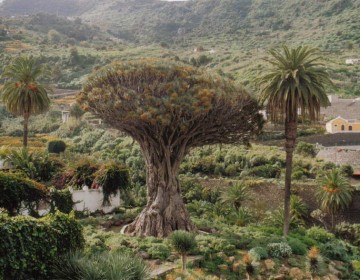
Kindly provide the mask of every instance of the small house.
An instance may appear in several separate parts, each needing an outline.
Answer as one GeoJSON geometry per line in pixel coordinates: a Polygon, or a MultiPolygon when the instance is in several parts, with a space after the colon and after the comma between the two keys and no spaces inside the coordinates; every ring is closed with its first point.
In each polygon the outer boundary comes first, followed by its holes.
{"type": "Polygon", "coordinates": [[[69,121],[70,115],[70,111],[62,111],[62,122],[65,123],[69,121]]]}
{"type": "Polygon", "coordinates": [[[351,119],[346,119],[339,116],[339,117],[336,118],[326,123],[326,131],[329,133],[336,133],[355,132],[360,132],[360,122],[359,120],[351,119]]]}

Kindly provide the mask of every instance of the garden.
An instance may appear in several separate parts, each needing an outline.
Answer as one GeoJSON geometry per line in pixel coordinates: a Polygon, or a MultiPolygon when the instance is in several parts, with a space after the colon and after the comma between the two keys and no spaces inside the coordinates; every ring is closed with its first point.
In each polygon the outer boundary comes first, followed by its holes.
{"type": "MultiPolygon", "coordinates": [[[[91,75],[78,96],[78,101],[86,113],[74,109],[71,121],[51,128],[47,135],[37,136],[28,124],[35,120],[34,115],[51,113],[47,88],[36,79],[28,80],[27,69],[32,69],[35,76],[42,71],[31,57],[16,60],[3,74],[7,79],[2,89],[2,100],[6,109],[19,117],[10,117],[13,123],[20,124],[21,136],[3,135],[7,140],[22,136],[22,147],[1,145],[0,156],[3,168],[0,172],[0,279],[82,279],[127,280],[164,279],[360,279],[360,258],[359,181],[352,177],[354,171],[351,165],[337,165],[316,159],[318,146],[296,140],[298,123],[306,116],[316,121],[320,106],[326,103],[325,88],[314,83],[319,97],[280,103],[271,83],[259,82],[274,121],[285,116],[285,148],[251,141],[260,134],[264,125],[260,102],[234,83],[215,75],[214,79],[198,68],[162,60],[148,60],[129,63],[114,63],[91,75]],[[120,193],[121,205],[106,215],[103,211],[74,211],[75,202],[70,190],[96,189],[102,193],[102,205],[109,205],[111,198],[120,193]],[[91,115],[100,117],[108,126],[94,127],[85,120],[91,115]]],[[[283,53],[312,59],[309,68],[315,60],[311,49],[301,47],[289,50],[284,46],[283,53]]],[[[321,84],[329,81],[323,71],[310,72],[321,84]]],[[[306,78],[303,87],[314,86],[306,78]]],[[[281,53],[272,50],[273,57],[278,58],[281,53]]],[[[288,93],[286,87],[276,94],[288,93]]]]}

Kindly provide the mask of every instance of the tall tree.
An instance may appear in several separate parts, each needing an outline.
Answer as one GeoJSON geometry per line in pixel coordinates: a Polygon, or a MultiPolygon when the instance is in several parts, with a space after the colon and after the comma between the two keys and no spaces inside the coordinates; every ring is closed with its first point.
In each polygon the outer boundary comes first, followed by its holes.
{"type": "Polygon", "coordinates": [[[267,109],[270,114],[270,119],[275,122],[282,121],[285,125],[285,140],[286,160],[285,191],[284,204],[284,227],[283,232],[286,237],[289,230],[292,162],[297,133],[297,128],[299,116],[303,119],[307,118],[312,121],[318,119],[321,106],[329,106],[329,101],[327,96],[325,87],[332,84],[328,74],[322,67],[321,58],[317,50],[306,47],[299,47],[290,49],[284,45],[282,52],[277,50],[269,50],[271,58],[267,60],[271,65],[270,69],[263,75],[257,79],[261,93],[261,102],[266,105],[267,109]]]}
{"type": "Polygon", "coordinates": [[[7,110],[16,115],[23,116],[24,120],[23,125],[23,146],[27,148],[28,140],[28,124],[30,115],[42,113],[49,109],[50,101],[48,94],[51,89],[38,81],[45,73],[45,68],[37,64],[33,58],[23,57],[19,57],[14,60],[13,63],[5,67],[4,71],[2,76],[6,79],[5,83],[1,91],[1,98],[7,109],[7,110]]]}
{"type": "Polygon", "coordinates": [[[147,205],[131,225],[127,227],[126,232],[132,235],[145,236],[151,235],[161,237],[169,235],[173,230],[182,230],[191,231],[196,229],[191,220],[182,200],[178,176],[180,163],[191,148],[210,144],[221,143],[247,142],[251,136],[259,131],[263,122],[259,109],[258,103],[246,92],[232,83],[217,76],[213,77],[197,69],[168,61],[156,60],[145,60],[125,64],[119,63],[103,68],[90,77],[79,96],[79,103],[94,114],[103,119],[105,123],[126,133],[139,143],[146,163],[147,205]]]}

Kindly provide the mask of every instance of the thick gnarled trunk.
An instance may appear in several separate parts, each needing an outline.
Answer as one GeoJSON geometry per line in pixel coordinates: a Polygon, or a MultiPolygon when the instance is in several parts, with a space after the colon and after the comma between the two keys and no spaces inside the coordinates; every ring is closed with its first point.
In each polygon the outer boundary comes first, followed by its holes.
{"type": "Polygon", "coordinates": [[[191,221],[182,199],[179,181],[177,177],[179,165],[179,161],[182,157],[175,163],[168,157],[164,157],[163,161],[159,162],[157,158],[153,155],[145,154],[145,158],[147,175],[147,204],[145,208],[134,221],[126,228],[125,233],[135,236],[146,236],[167,237],[172,231],[179,230],[194,231],[195,227],[191,221]]]}
{"type": "Polygon", "coordinates": [[[297,121],[295,120],[290,121],[286,119],[285,126],[285,134],[286,140],[285,144],[286,158],[286,166],[285,183],[284,206],[284,224],[283,233],[285,237],[288,235],[290,223],[290,206],[291,186],[292,164],[293,158],[293,154],[295,146],[297,127],[297,121]]]}

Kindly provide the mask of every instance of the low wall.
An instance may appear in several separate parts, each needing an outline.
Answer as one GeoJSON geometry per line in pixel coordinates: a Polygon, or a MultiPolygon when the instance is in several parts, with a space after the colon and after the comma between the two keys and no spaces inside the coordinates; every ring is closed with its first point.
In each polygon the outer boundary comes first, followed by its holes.
{"type": "Polygon", "coordinates": [[[115,208],[120,206],[120,192],[115,196],[111,196],[109,200],[110,200],[110,206],[102,206],[103,202],[103,195],[102,190],[89,189],[85,188],[82,190],[74,190],[70,188],[70,192],[72,193],[72,199],[75,203],[74,210],[84,212],[82,211],[86,211],[91,213],[95,212],[99,210],[105,212],[103,213],[108,213],[114,210],[115,208]]]}
{"type": "Polygon", "coordinates": [[[356,170],[360,169],[360,151],[358,148],[352,147],[349,148],[345,147],[327,147],[329,148],[324,148],[320,150],[317,156],[317,158],[327,161],[329,161],[339,165],[348,164],[352,165],[355,170],[356,170]]]}

